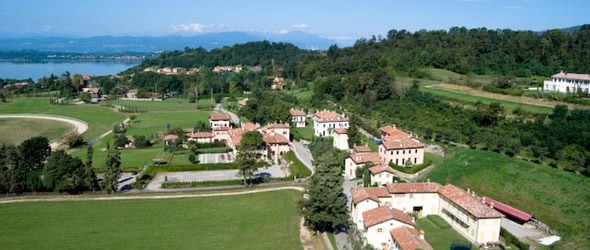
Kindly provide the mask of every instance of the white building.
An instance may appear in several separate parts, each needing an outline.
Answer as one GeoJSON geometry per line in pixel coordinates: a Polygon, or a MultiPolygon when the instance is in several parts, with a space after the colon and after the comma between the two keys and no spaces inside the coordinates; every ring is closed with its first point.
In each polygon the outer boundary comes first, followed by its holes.
{"type": "Polygon", "coordinates": [[[230,115],[225,113],[216,112],[212,112],[209,117],[209,124],[212,129],[220,128],[221,127],[225,127],[229,128],[231,119],[230,115]]]}
{"type": "Polygon", "coordinates": [[[306,113],[301,110],[292,108],[289,112],[291,116],[291,126],[296,127],[305,127],[306,125],[306,113]]]}
{"type": "Polygon", "coordinates": [[[318,137],[324,137],[333,135],[333,130],[336,128],[349,128],[349,122],[348,117],[345,116],[332,111],[322,110],[324,111],[319,111],[315,113],[313,118],[314,122],[314,135],[318,137]]]}
{"type": "MultiPolygon", "coordinates": [[[[372,235],[373,231],[367,227],[367,217],[364,216],[367,212],[380,209],[379,206],[388,207],[404,213],[417,213],[420,218],[429,215],[437,215],[441,217],[459,233],[468,240],[480,244],[499,241],[500,228],[502,215],[490,206],[486,205],[484,201],[472,192],[466,191],[451,184],[441,185],[437,183],[427,182],[423,183],[388,183],[385,189],[389,195],[386,199],[384,188],[351,188],[352,200],[352,218],[359,228],[366,236],[369,243],[374,246],[384,246],[395,249],[403,249],[404,242],[391,231],[391,241],[387,241],[384,237],[372,235]],[[359,214],[364,215],[361,221],[359,214]]],[[[387,217],[386,213],[381,213],[382,219],[387,217]]],[[[415,236],[415,232],[410,232],[415,236]]]]}
{"type": "Polygon", "coordinates": [[[349,157],[345,159],[345,169],[344,176],[349,179],[353,179],[357,177],[356,172],[357,168],[361,167],[368,163],[372,163],[374,165],[381,165],[381,160],[377,152],[367,152],[357,153],[353,152],[349,157]]]}
{"type": "Polygon", "coordinates": [[[368,169],[371,176],[371,180],[370,183],[375,184],[382,186],[388,183],[392,183],[395,176],[395,172],[394,174],[392,167],[380,165],[376,165],[368,169]]]}
{"type": "Polygon", "coordinates": [[[415,228],[415,223],[413,217],[397,209],[387,206],[380,206],[382,207],[375,208],[362,213],[364,225],[364,233],[368,243],[377,249],[388,249],[392,245],[391,230],[401,227],[406,227],[415,228]]]}
{"type": "Polygon", "coordinates": [[[397,129],[395,125],[388,125],[380,128],[382,140],[379,146],[379,156],[381,157],[383,165],[388,165],[391,163],[401,166],[422,164],[424,160],[424,150],[425,146],[416,138],[412,135],[401,130],[397,129]]]}
{"type": "Polygon", "coordinates": [[[544,91],[566,93],[576,93],[579,89],[585,93],[588,94],[590,90],[590,74],[581,74],[569,73],[562,71],[561,72],[552,76],[552,80],[548,81],[544,81],[544,91]]]}
{"type": "Polygon", "coordinates": [[[345,128],[336,128],[334,130],[333,147],[337,148],[341,150],[347,150],[349,149],[348,140],[347,129],[345,128]]]}

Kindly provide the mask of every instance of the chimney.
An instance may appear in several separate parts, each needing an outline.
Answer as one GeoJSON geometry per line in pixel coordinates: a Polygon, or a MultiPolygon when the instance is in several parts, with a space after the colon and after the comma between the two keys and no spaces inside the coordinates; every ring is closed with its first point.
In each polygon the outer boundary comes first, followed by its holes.
{"type": "Polygon", "coordinates": [[[427,182],[428,183],[430,183],[430,179],[428,177],[427,182]]]}
{"type": "Polygon", "coordinates": [[[424,240],[424,236],[425,232],[422,230],[420,230],[419,233],[419,238],[423,240],[424,240]]]}
{"type": "Polygon", "coordinates": [[[490,208],[494,209],[492,208],[494,208],[494,204],[492,201],[490,204],[490,208]]]}
{"type": "Polygon", "coordinates": [[[470,193],[470,188],[467,188],[467,193],[470,193]]]}
{"type": "Polygon", "coordinates": [[[481,197],[483,198],[481,200],[484,205],[485,203],[485,197],[481,197]]]}

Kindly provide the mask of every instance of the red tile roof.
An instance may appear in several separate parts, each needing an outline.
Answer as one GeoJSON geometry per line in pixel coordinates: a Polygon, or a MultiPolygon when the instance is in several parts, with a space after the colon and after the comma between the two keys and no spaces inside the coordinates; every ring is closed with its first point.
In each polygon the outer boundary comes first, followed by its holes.
{"type": "Polygon", "coordinates": [[[216,127],[211,130],[215,131],[228,131],[232,128],[225,126],[219,126],[221,127],[216,127]]]}
{"type": "Polygon", "coordinates": [[[386,187],[389,193],[436,193],[439,189],[441,186],[440,184],[432,182],[423,182],[421,183],[388,183],[387,182],[386,187]]]}
{"type": "Polygon", "coordinates": [[[227,121],[231,120],[231,118],[229,114],[217,112],[212,112],[209,117],[209,119],[214,121],[223,120],[223,121],[227,120],[227,121]]]}
{"type": "Polygon", "coordinates": [[[179,137],[177,135],[173,134],[168,134],[163,137],[164,139],[164,140],[168,141],[171,140],[175,140],[179,137]]]}
{"type": "Polygon", "coordinates": [[[386,125],[388,126],[381,127],[380,130],[382,134],[382,143],[386,150],[400,149],[417,148],[423,148],[425,144],[423,144],[411,135],[403,131],[396,128],[395,125],[386,125]]]}
{"type": "Polygon", "coordinates": [[[534,216],[523,211],[503,203],[490,198],[486,196],[482,197],[482,201],[487,205],[491,205],[493,202],[493,208],[503,214],[516,219],[523,223],[529,221],[534,216]]]}
{"type": "Polygon", "coordinates": [[[213,134],[210,132],[195,132],[193,133],[186,133],[187,137],[192,138],[213,138],[213,134]]]}
{"type": "Polygon", "coordinates": [[[572,80],[590,80],[590,74],[583,74],[569,73],[561,71],[560,73],[552,75],[552,78],[562,78],[572,80]]]}
{"type": "Polygon", "coordinates": [[[238,146],[240,145],[241,141],[241,137],[245,131],[244,130],[244,129],[239,128],[241,129],[232,129],[230,132],[230,139],[233,145],[237,147],[238,146]]]}
{"type": "Polygon", "coordinates": [[[271,123],[273,124],[268,124],[263,127],[263,128],[268,129],[288,129],[290,128],[288,124],[286,123],[271,123]]]}
{"type": "Polygon", "coordinates": [[[259,128],[260,126],[258,124],[250,123],[252,122],[247,122],[242,125],[242,128],[246,131],[253,131],[259,128]]]}
{"type": "Polygon", "coordinates": [[[347,129],[342,127],[337,127],[339,128],[335,128],[334,131],[335,133],[340,134],[345,134],[347,133],[347,129]]]}
{"type": "Polygon", "coordinates": [[[380,165],[376,165],[370,168],[369,169],[370,173],[374,175],[374,174],[378,174],[383,172],[392,173],[390,174],[395,174],[395,173],[391,167],[387,166],[380,165]]]}
{"type": "Polygon", "coordinates": [[[381,159],[378,152],[367,152],[363,153],[354,153],[350,155],[350,158],[357,164],[362,164],[370,162],[374,163],[376,165],[381,164],[381,159]]]}
{"type": "Polygon", "coordinates": [[[307,114],[301,110],[297,109],[291,108],[289,112],[291,116],[304,116],[307,114]]]}
{"type": "Polygon", "coordinates": [[[475,196],[468,193],[464,190],[451,184],[448,184],[438,189],[440,196],[445,198],[449,200],[478,218],[497,218],[502,217],[502,214],[479,201],[475,196]]]}
{"type": "Polygon", "coordinates": [[[263,141],[268,144],[289,144],[289,140],[283,136],[282,135],[274,134],[275,135],[268,134],[264,134],[263,137],[263,141]]]}
{"type": "Polygon", "coordinates": [[[368,228],[377,224],[391,220],[395,220],[412,226],[415,226],[413,219],[410,215],[408,215],[397,209],[386,206],[380,206],[382,207],[375,208],[362,213],[365,228],[368,228]]]}
{"type": "Polygon", "coordinates": [[[337,122],[348,121],[348,118],[342,115],[332,111],[322,110],[324,111],[319,111],[314,114],[314,118],[315,117],[317,121],[322,122],[337,122]]]}
{"type": "Polygon", "coordinates": [[[362,153],[371,152],[371,149],[367,146],[356,146],[353,148],[354,152],[358,153],[362,153]]]}
{"type": "Polygon", "coordinates": [[[432,246],[425,240],[420,238],[420,233],[413,228],[407,227],[401,226],[403,227],[398,227],[391,230],[390,233],[392,237],[397,244],[401,250],[413,250],[418,249],[429,250],[433,250],[432,246]]]}
{"type": "Polygon", "coordinates": [[[352,187],[351,190],[352,201],[355,205],[365,200],[370,199],[378,203],[379,203],[379,197],[390,197],[390,194],[388,193],[386,188],[382,187],[372,187],[368,188],[358,187],[352,187]]]}

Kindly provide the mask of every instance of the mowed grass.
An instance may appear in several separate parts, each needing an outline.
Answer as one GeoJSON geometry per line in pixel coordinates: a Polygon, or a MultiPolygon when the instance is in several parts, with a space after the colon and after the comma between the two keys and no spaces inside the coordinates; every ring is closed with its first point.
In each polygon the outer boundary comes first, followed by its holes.
{"type": "Polygon", "coordinates": [[[453,100],[475,104],[475,103],[479,102],[484,104],[497,103],[501,104],[504,108],[510,111],[514,110],[519,108],[527,112],[534,113],[538,113],[547,114],[551,113],[553,108],[549,107],[522,103],[504,100],[488,98],[469,94],[443,88],[436,86],[430,86],[422,88],[421,87],[421,91],[429,92],[435,95],[447,98],[453,100]]]}
{"type": "Polygon", "coordinates": [[[29,138],[37,136],[46,136],[50,141],[58,138],[73,130],[73,126],[67,123],[57,121],[41,119],[32,119],[10,118],[5,119],[0,119],[0,144],[9,144],[16,145],[29,138]]]}
{"type": "Polygon", "coordinates": [[[62,250],[121,249],[282,249],[303,249],[299,240],[299,219],[297,203],[301,193],[294,191],[274,191],[254,194],[219,197],[180,199],[148,200],[40,202],[31,202],[0,205],[0,224],[6,226],[0,227],[0,249],[58,249],[62,250]]]}
{"type": "Polygon", "coordinates": [[[48,98],[17,98],[15,99],[11,99],[9,103],[4,103],[0,104],[0,113],[5,114],[49,114],[70,117],[85,121],[89,126],[89,130],[84,134],[84,138],[88,141],[92,140],[104,133],[112,129],[117,122],[121,122],[127,117],[123,114],[114,112],[110,109],[96,105],[85,104],[81,105],[51,105],[48,98]]]}
{"type": "Polygon", "coordinates": [[[311,119],[307,119],[305,127],[297,127],[293,129],[299,134],[301,138],[305,140],[310,141],[312,140],[314,135],[313,122],[311,119]]]}
{"type": "Polygon", "coordinates": [[[136,108],[143,111],[183,111],[206,110],[211,110],[214,104],[211,99],[198,99],[195,103],[191,103],[185,98],[179,98],[175,97],[160,101],[142,101],[120,100],[112,100],[107,102],[112,105],[117,105],[124,106],[128,108],[136,108]]]}
{"type": "Polygon", "coordinates": [[[178,126],[186,129],[190,129],[194,127],[198,121],[208,122],[210,111],[181,111],[177,112],[147,112],[138,114],[136,119],[131,123],[131,127],[126,134],[129,135],[154,135],[159,132],[165,132],[167,124],[169,124],[171,129],[178,126]]]}
{"type": "Polygon", "coordinates": [[[432,215],[426,218],[418,219],[416,222],[416,230],[424,230],[425,234],[424,235],[426,241],[436,250],[445,250],[449,249],[453,241],[459,241],[464,244],[470,242],[454,230],[451,226],[447,224],[444,228],[432,222],[430,219],[432,217],[438,218],[442,222],[446,223],[443,219],[436,215],[432,215]]]}
{"type": "Polygon", "coordinates": [[[448,176],[452,183],[466,189],[470,188],[478,193],[498,200],[530,213],[559,233],[564,239],[556,244],[558,249],[590,249],[590,178],[564,171],[513,158],[504,155],[486,151],[453,147],[448,150],[448,158],[425,177],[443,184],[448,176]]]}

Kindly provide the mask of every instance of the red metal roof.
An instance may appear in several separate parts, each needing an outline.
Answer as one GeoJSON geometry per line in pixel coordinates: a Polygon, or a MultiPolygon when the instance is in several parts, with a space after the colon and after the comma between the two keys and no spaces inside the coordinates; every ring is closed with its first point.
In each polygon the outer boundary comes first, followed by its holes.
{"type": "Polygon", "coordinates": [[[485,196],[481,198],[487,205],[491,205],[492,202],[493,204],[493,208],[499,212],[508,216],[519,220],[523,222],[526,222],[530,220],[530,219],[534,216],[523,211],[503,203],[490,198],[485,196]]]}

